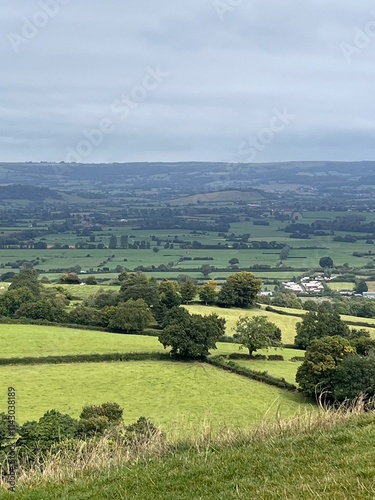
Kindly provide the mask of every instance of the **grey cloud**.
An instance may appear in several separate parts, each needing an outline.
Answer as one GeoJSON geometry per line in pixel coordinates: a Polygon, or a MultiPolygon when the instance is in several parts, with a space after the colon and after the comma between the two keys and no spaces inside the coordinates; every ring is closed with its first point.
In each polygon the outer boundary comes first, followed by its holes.
{"type": "Polygon", "coordinates": [[[238,146],[244,138],[254,135],[267,126],[275,109],[287,108],[297,118],[260,153],[256,161],[280,161],[304,159],[374,159],[374,106],[372,97],[374,81],[375,36],[347,62],[342,51],[342,43],[352,44],[357,29],[363,29],[372,19],[373,1],[326,0],[244,1],[219,19],[212,0],[162,0],[153,3],[147,0],[114,1],[72,0],[15,54],[8,39],[9,32],[20,33],[25,15],[30,20],[43,1],[22,0],[3,5],[0,24],[2,72],[0,84],[0,143],[3,160],[63,160],[68,146],[74,146],[83,139],[83,130],[97,127],[100,120],[109,116],[117,127],[92,153],[86,161],[170,161],[197,160],[240,161],[238,146]],[[122,120],[111,111],[111,103],[140,85],[149,66],[159,67],[170,75],[122,120]]]}

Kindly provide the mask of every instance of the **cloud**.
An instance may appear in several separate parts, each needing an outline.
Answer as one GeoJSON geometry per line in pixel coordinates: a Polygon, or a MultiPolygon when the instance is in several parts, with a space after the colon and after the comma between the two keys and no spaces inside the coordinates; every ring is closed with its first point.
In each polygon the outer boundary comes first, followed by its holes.
{"type": "Polygon", "coordinates": [[[189,160],[242,161],[237,149],[241,141],[267,127],[275,109],[286,108],[297,117],[258,154],[257,161],[324,159],[349,160],[374,158],[374,106],[372,97],[374,80],[375,34],[354,51],[349,63],[342,49],[342,44],[354,44],[358,30],[364,30],[374,18],[371,14],[375,9],[372,1],[304,0],[229,2],[232,7],[220,19],[213,0],[159,0],[131,0],[127,2],[90,0],[89,5],[82,0],[22,0],[3,5],[0,24],[2,71],[0,86],[0,142],[3,161],[44,160],[62,161],[68,148],[82,140],[84,130],[96,127],[100,120],[111,115],[111,104],[122,95],[127,95],[142,82],[147,67],[159,67],[170,75],[135,108],[92,152],[87,161],[179,161],[189,160]],[[17,54],[9,38],[9,34],[21,35],[25,25],[36,20],[44,5],[60,2],[57,15],[49,17],[35,35],[18,46],[17,54]]]}

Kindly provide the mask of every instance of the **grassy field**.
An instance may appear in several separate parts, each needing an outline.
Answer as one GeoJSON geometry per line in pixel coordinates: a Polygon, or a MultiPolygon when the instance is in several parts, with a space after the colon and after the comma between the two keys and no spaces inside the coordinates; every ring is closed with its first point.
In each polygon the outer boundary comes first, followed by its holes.
{"type": "MultiPolygon", "coordinates": [[[[253,426],[264,418],[273,419],[279,405],[283,416],[290,416],[303,406],[309,407],[301,396],[241,377],[218,369],[206,364],[150,361],[151,362],[103,363],[88,363],[57,365],[11,366],[0,368],[0,385],[5,388],[11,385],[17,389],[17,418],[21,423],[30,419],[37,419],[46,411],[53,408],[77,417],[84,404],[98,404],[108,401],[117,401],[125,410],[125,421],[129,423],[134,421],[142,415],[150,418],[165,429],[180,433],[184,429],[188,433],[205,421],[209,422],[214,426],[226,424],[235,427],[247,428],[253,426]]],[[[5,410],[5,396],[1,401],[0,412],[5,410]]]]}
{"type": "MultiPolygon", "coordinates": [[[[157,337],[111,333],[58,327],[30,325],[0,325],[0,358],[25,357],[31,356],[35,357],[61,355],[127,352],[165,352],[157,337]]],[[[222,343],[218,342],[216,350],[212,350],[212,354],[217,355],[238,352],[239,348],[238,344],[222,343]]],[[[289,352],[297,352],[293,350],[289,352]]]]}
{"type": "Polygon", "coordinates": [[[230,309],[192,304],[194,305],[184,306],[192,313],[204,315],[215,313],[226,319],[226,334],[232,336],[235,331],[235,324],[240,316],[247,316],[251,317],[256,316],[267,316],[268,319],[276,324],[282,330],[282,339],[283,343],[293,343],[295,335],[295,328],[300,319],[292,316],[280,315],[276,313],[266,311],[263,309],[253,309],[249,310],[239,309],[230,309]]]}
{"type": "Polygon", "coordinates": [[[60,484],[39,484],[33,489],[20,489],[18,493],[3,493],[3,499],[14,498],[22,500],[58,500],[98,498],[105,500],[117,498],[121,500],[134,499],[140,500],[241,499],[271,500],[276,498],[292,500],[311,500],[331,498],[335,500],[372,500],[375,496],[373,450],[375,446],[375,422],[373,414],[365,417],[353,417],[349,420],[334,425],[302,430],[289,431],[285,434],[269,432],[257,439],[238,439],[230,444],[208,446],[200,451],[194,445],[188,449],[174,450],[162,457],[139,461],[135,465],[116,468],[110,471],[97,471],[86,477],[73,481],[64,481],[60,484]]]}
{"type": "MultiPolygon", "coordinates": [[[[249,369],[263,372],[267,372],[271,375],[279,378],[283,378],[287,381],[291,383],[296,384],[295,378],[298,367],[303,363],[301,362],[295,362],[287,360],[281,361],[245,360],[235,360],[236,364],[245,367],[249,369]]],[[[302,352],[294,354],[296,356],[303,356],[304,352],[300,351],[302,352]]],[[[284,355],[284,351],[278,351],[278,354],[284,355]]]]}

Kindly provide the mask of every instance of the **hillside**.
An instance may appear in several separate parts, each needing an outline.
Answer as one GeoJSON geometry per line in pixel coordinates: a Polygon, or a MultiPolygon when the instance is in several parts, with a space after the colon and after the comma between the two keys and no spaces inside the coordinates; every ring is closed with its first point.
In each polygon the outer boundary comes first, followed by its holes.
{"type": "Polygon", "coordinates": [[[250,190],[243,191],[237,190],[231,190],[212,192],[203,193],[172,200],[171,205],[183,205],[201,203],[203,202],[208,203],[233,202],[256,202],[260,200],[264,200],[266,197],[266,193],[263,193],[259,190],[250,190]]]}
{"type": "Polygon", "coordinates": [[[47,199],[58,200],[62,199],[60,194],[50,189],[33,186],[29,185],[24,185],[18,184],[16,185],[12,185],[0,186],[0,200],[20,200],[37,201],[39,202],[47,199]]]}
{"type": "Polygon", "coordinates": [[[297,432],[292,430],[267,432],[264,438],[253,436],[253,440],[236,439],[229,445],[194,446],[171,450],[163,457],[139,462],[135,465],[93,475],[80,480],[20,491],[14,495],[4,494],[0,497],[33,500],[57,499],[61,500],[73,498],[77,500],[90,498],[111,499],[151,499],[155,500],[178,499],[276,499],[302,499],[331,498],[336,500],[359,499],[373,499],[375,494],[373,451],[375,447],[375,419],[373,413],[360,417],[344,418],[342,423],[332,426],[327,421],[318,427],[297,432]]]}

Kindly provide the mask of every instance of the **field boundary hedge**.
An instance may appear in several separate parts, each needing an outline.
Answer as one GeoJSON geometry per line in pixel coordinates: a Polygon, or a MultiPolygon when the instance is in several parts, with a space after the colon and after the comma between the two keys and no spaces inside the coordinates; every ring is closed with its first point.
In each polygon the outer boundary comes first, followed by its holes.
{"type": "Polygon", "coordinates": [[[271,376],[266,372],[260,372],[243,367],[239,365],[232,361],[227,361],[221,356],[214,356],[216,357],[207,358],[206,362],[211,365],[216,367],[250,379],[283,389],[294,392],[298,390],[296,386],[288,382],[283,378],[279,378],[271,376]]]}
{"type": "Polygon", "coordinates": [[[128,335],[149,336],[156,337],[160,335],[160,330],[149,328],[141,332],[135,332],[127,333],[123,331],[117,330],[91,325],[86,325],[71,323],[64,323],[52,322],[45,320],[35,320],[28,318],[16,318],[0,317],[0,324],[15,324],[26,325],[47,326],[72,329],[103,332],[115,334],[128,335]]]}
{"type": "Polygon", "coordinates": [[[116,353],[94,354],[65,355],[61,356],[32,357],[12,358],[0,358],[0,366],[13,365],[28,365],[51,364],[78,363],[114,362],[145,361],[164,361],[172,359],[169,353],[155,352],[142,352],[136,353],[116,353]]]}
{"type": "MultiPolygon", "coordinates": [[[[267,306],[265,309],[266,311],[275,313],[281,315],[296,317],[303,318],[304,314],[302,312],[301,314],[297,313],[293,313],[276,309],[275,309],[271,306],[267,306]]],[[[364,321],[357,321],[341,319],[346,324],[350,326],[357,326],[371,328],[375,328],[375,324],[373,323],[368,323],[364,321]]],[[[307,312],[309,311],[305,311],[305,313],[307,312]]],[[[359,315],[358,318],[360,318],[359,315]]]]}

